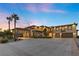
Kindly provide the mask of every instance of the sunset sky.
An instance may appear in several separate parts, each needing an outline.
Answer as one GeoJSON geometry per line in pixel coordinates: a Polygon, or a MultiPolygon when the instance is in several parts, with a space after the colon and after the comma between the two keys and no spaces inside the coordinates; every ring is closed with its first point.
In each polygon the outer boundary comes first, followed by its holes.
{"type": "MultiPolygon", "coordinates": [[[[16,4],[18,3],[12,3],[14,4],[10,3],[10,4],[5,3],[3,4],[4,3],[0,4],[0,28],[4,29],[8,29],[8,24],[7,23],[8,21],[6,19],[7,16],[9,16],[14,13],[18,15],[20,20],[17,21],[17,27],[25,27],[29,25],[38,25],[53,26],[57,25],[70,24],[75,22],[79,23],[79,4],[75,3],[77,4],[66,3],[60,4],[62,3],[55,4],[57,3],[49,4],[51,3],[47,4],[41,4],[43,3],[39,4],[41,3],[38,4],[34,3],[36,4],[32,3],[30,3],[26,4],[28,3],[24,4],[23,2],[23,4],[21,3],[16,4]]],[[[11,28],[13,28],[13,20],[11,23],[11,28]]],[[[79,29],[79,25],[77,28],[79,29]]]]}

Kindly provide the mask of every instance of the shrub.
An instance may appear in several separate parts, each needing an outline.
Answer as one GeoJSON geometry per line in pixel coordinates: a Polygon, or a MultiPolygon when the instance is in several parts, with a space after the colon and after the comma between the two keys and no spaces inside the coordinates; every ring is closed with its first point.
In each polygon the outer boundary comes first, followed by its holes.
{"type": "Polygon", "coordinates": [[[1,38],[0,43],[7,43],[9,41],[6,39],[2,39],[1,38]]]}

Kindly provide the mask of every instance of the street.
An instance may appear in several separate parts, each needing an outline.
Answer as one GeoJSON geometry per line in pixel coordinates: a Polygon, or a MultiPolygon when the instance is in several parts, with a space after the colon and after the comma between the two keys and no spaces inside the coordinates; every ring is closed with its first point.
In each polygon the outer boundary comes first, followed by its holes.
{"type": "Polygon", "coordinates": [[[0,56],[66,56],[79,55],[79,54],[78,54],[75,53],[74,55],[73,50],[74,52],[73,48],[78,48],[74,46],[72,49],[72,45],[73,47],[72,39],[44,39],[40,38],[42,39],[38,38],[40,39],[31,39],[23,40],[15,42],[8,43],[4,44],[0,44],[0,56]]]}

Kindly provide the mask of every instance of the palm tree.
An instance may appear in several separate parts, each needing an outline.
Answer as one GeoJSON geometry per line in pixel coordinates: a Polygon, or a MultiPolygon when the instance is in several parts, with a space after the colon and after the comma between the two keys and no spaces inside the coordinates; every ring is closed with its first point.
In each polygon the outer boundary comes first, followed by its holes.
{"type": "Polygon", "coordinates": [[[12,17],[12,18],[14,21],[14,36],[15,42],[17,38],[16,37],[16,21],[20,19],[19,18],[17,14],[13,14],[12,17]]]}
{"type": "Polygon", "coordinates": [[[7,17],[8,23],[8,27],[10,33],[10,23],[12,20],[12,18],[11,17],[7,17]]]}

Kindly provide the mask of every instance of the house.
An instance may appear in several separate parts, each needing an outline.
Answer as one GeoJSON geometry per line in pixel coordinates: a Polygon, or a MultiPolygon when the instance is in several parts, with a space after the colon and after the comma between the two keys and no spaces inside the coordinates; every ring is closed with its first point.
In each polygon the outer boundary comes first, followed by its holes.
{"type": "Polygon", "coordinates": [[[69,24],[56,26],[51,27],[52,35],[53,38],[68,38],[77,37],[78,33],[77,35],[77,24],[75,23],[71,24],[69,24]]]}
{"type": "MultiPolygon", "coordinates": [[[[74,24],[69,24],[56,26],[49,26],[51,27],[45,26],[37,26],[35,25],[29,26],[25,28],[16,28],[16,31],[17,37],[30,38],[41,38],[45,37],[56,38],[70,38],[77,37],[78,34],[76,33],[78,32],[77,29],[77,23],[72,23],[74,24]]],[[[14,32],[14,31],[13,30],[13,32],[14,32]]]]}

